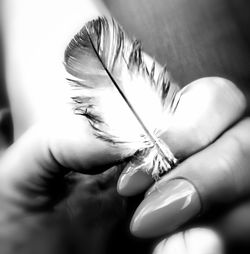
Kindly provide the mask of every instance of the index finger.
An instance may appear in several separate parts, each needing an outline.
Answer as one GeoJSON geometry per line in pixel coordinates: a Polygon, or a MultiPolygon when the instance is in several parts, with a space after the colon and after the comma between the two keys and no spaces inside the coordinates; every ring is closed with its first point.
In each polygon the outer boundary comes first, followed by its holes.
{"type": "MultiPolygon", "coordinates": [[[[169,125],[167,131],[162,138],[170,148],[170,149],[178,159],[182,160],[202,149],[209,145],[211,143],[222,133],[241,117],[246,107],[246,101],[241,91],[230,81],[220,78],[204,78],[193,82],[182,90],[181,91],[181,99],[170,123],[165,123],[169,125]]],[[[147,189],[153,182],[153,180],[150,175],[142,172],[135,172],[132,170],[134,166],[132,161],[125,169],[119,180],[118,187],[119,193],[126,196],[134,195],[147,189]]]]}
{"type": "Polygon", "coordinates": [[[199,214],[203,214],[209,210],[217,211],[215,209],[231,204],[238,200],[244,199],[250,195],[250,186],[249,182],[250,176],[250,169],[249,171],[250,159],[249,155],[250,147],[250,140],[249,135],[250,119],[245,119],[228,131],[219,139],[206,149],[192,156],[182,163],[177,168],[154,185],[148,192],[146,197],[137,210],[133,218],[131,229],[136,235],[145,236],[153,236],[165,233],[169,233],[199,214]]]}

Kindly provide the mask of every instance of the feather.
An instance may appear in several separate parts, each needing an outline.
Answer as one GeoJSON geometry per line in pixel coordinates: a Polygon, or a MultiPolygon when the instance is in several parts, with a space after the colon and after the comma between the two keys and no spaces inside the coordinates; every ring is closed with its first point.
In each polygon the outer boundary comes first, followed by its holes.
{"type": "Polygon", "coordinates": [[[168,122],[178,104],[178,86],[171,81],[166,67],[157,75],[154,61],[150,70],[145,62],[140,42],[136,40],[130,40],[119,24],[113,18],[99,17],[98,19],[88,22],[69,44],[65,52],[65,67],[70,77],[68,79],[70,83],[77,91],[76,95],[72,97],[74,104],[75,113],[85,116],[94,130],[94,134],[99,138],[120,148],[125,158],[134,155],[133,159],[136,163],[135,170],[148,169],[154,178],[158,179],[162,174],[170,170],[176,165],[177,161],[167,145],[160,137],[167,130],[168,122]]]}

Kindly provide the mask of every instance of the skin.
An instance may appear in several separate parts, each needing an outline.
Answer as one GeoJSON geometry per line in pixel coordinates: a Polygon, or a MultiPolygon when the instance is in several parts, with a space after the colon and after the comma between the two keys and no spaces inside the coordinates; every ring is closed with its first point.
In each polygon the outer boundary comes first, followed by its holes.
{"type": "MultiPolygon", "coordinates": [[[[76,0],[74,5],[65,0],[60,2],[61,8],[56,13],[58,19],[54,20],[54,12],[49,10],[45,25],[42,10],[48,10],[50,5],[49,1],[42,1],[35,5],[29,0],[22,4],[32,8],[32,12],[24,13],[25,8],[21,9],[20,1],[10,0],[4,2],[7,14],[5,20],[6,29],[4,35],[7,55],[6,64],[6,72],[9,95],[14,122],[16,141],[6,152],[0,163],[1,223],[6,224],[8,229],[1,233],[2,248],[7,253],[14,253],[15,243],[20,242],[28,248],[32,248],[28,244],[36,227],[44,229],[39,232],[46,232],[42,225],[53,220],[58,214],[54,209],[58,204],[58,200],[64,201],[66,196],[55,197],[48,190],[58,182],[57,189],[64,191],[63,181],[59,181],[69,172],[94,173],[105,170],[121,158],[113,147],[109,147],[92,136],[87,121],[74,115],[68,106],[69,96],[68,87],[63,79],[63,65],[54,71],[53,66],[58,66],[62,61],[63,52],[68,42],[79,29],[84,22],[82,12],[86,8],[86,4],[76,0]],[[64,19],[70,11],[75,13],[74,18],[64,19]],[[9,232],[14,232],[14,237],[10,239],[9,232]],[[30,218],[26,224],[22,218],[30,218]],[[15,69],[17,75],[11,75],[15,69]],[[25,57],[28,51],[30,58],[25,57]],[[51,61],[46,60],[49,54],[51,61]],[[39,44],[34,45],[33,39],[39,44]],[[16,100],[18,94],[19,101],[16,100]]],[[[186,130],[177,118],[170,130],[171,135],[167,138],[171,147],[175,153],[187,158],[169,177],[173,177],[184,172],[191,172],[189,176],[191,181],[195,171],[193,165],[201,165],[205,170],[208,165],[201,159],[200,150],[208,156],[214,157],[219,151],[223,153],[223,147],[228,147],[227,139],[235,143],[236,148],[221,156],[228,156],[227,162],[230,167],[230,172],[234,172],[240,157],[240,165],[248,165],[248,157],[241,154],[249,154],[250,148],[246,133],[249,128],[249,118],[241,119],[247,104],[243,95],[232,82],[221,78],[213,77],[198,80],[188,86],[180,106],[184,108],[179,116],[189,114],[192,119],[194,112],[186,109],[185,105],[192,105],[196,95],[196,90],[202,87],[206,90],[207,94],[200,94],[202,103],[206,98],[208,93],[213,98],[222,98],[222,100],[215,100],[207,101],[206,108],[200,119],[196,119],[197,126],[188,126],[186,130]],[[220,121],[215,121],[213,132],[202,121],[218,114],[218,106],[223,112],[220,121]],[[191,139],[185,135],[181,145],[178,140],[181,134],[192,131],[194,137],[199,135],[199,139],[191,139]],[[216,147],[211,143],[216,140],[220,144],[216,147]]],[[[89,3],[88,13],[84,17],[85,21],[98,14],[97,8],[89,3]]],[[[235,192],[235,200],[249,195],[249,190],[245,187],[249,184],[246,180],[240,194],[235,192]]],[[[114,188],[110,188],[112,192],[110,205],[114,203],[121,202],[115,193],[114,188]]],[[[247,170],[237,172],[238,178],[245,179],[247,170]]],[[[216,181],[202,193],[207,194],[211,189],[218,187],[216,181]]],[[[206,181],[203,175],[199,175],[198,182],[202,183],[206,181]]],[[[234,215],[234,211],[228,218],[227,227],[233,220],[229,217],[234,215]]],[[[226,165],[222,163],[218,165],[218,172],[226,165]]],[[[216,202],[223,203],[223,195],[216,202]]],[[[149,187],[148,182],[141,190],[145,190],[149,187]]],[[[63,216],[64,208],[59,214],[63,216]]],[[[115,186],[113,181],[109,186],[115,186]]],[[[243,182],[239,181],[237,187],[243,182]]],[[[84,177],[83,184],[87,181],[84,177]]]]}

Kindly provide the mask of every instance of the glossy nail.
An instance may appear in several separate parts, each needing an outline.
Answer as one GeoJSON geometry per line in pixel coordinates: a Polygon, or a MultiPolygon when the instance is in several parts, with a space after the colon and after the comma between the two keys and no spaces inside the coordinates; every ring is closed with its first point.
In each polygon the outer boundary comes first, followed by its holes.
{"type": "Polygon", "coordinates": [[[145,198],[137,209],[133,217],[131,224],[131,232],[135,235],[141,237],[153,237],[172,232],[180,226],[188,221],[199,213],[201,209],[201,205],[198,193],[192,184],[186,180],[182,179],[177,179],[169,181],[157,184],[155,190],[152,192],[145,198]]]}
{"type": "Polygon", "coordinates": [[[189,230],[175,234],[164,240],[160,242],[154,250],[154,254],[190,254],[188,253],[197,254],[222,254],[224,253],[222,241],[218,234],[210,229],[204,228],[194,228],[189,230]]]}
{"type": "Polygon", "coordinates": [[[151,175],[142,170],[134,170],[134,165],[133,163],[129,163],[124,170],[121,175],[118,181],[117,187],[118,193],[124,196],[130,196],[138,194],[146,190],[150,185],[154,183],[154,180],[153,180],[151,175]]]}

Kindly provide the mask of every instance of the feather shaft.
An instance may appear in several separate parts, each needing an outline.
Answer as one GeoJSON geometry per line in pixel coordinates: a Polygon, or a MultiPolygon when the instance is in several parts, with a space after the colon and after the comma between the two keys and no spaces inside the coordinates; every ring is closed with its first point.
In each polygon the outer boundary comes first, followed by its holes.
{"type": "Polygon", "coordinates": [[[89,36],[89,31],[87,26],[85,26],[86,29],[88,33],[87,33],[92,46],[94,50],[104,69],[111,80],[113,84],[121,96],[132,112],[139,123],[143,129],[145,133],[152,142],[158,151],[160,155],[164,157],[165,160],[167,160],[167,163],[171,166],[171,162],[168,158],[169,154],[170,153],[166,154],[161,147],[157,137],[151,133],[144,123],[143,121],[125,94],[125,93],[120,87],[103,62],[96,49],[90,35],[89,36]]]}

